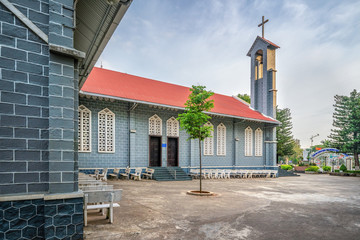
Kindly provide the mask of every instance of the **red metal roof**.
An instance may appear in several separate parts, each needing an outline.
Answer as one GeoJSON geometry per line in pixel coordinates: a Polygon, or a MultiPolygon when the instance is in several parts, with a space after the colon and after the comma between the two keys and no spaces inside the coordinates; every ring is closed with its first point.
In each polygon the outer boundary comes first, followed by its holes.
{"type": "MultiPolygon", "coordinates": [[[[184,104],[188,98],[190,91],[188,87],[172,84],[123,73],[94,67],[81,89],[82,94],[91,94],[105,97],[107,96],[127,100],[134,100],[149,103],[184,108],[184,104]]],[[[212,97],[214,100],[214,107],[211,112],[221,114],[237,117],[263,121],[267,121],[277,123],[277,121],[263,115],[259,112],[253,110],[246,104],[233,97],[214,93],[212,97]]]]}
{"type": "Polygon", "coordinates": [[[279,46],[268,40],[262,37],[261,36],[262,39],[271,45],[277,48],[281,48],[279,46]]]}

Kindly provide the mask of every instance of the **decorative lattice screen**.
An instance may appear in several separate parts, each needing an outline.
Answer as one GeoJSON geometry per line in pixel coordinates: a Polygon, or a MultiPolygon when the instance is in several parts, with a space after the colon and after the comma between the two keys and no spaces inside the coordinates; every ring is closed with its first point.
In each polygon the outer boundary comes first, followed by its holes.
{"type": "Polygon", "coordinates": [[[226,128],[224,124],[222,123],[220,123],[217,127],[217,155],[226,155],[226,128]]]}
{"type": "Polygon", "coordinates": [[[156,114],[149,118],[149,135],[162,135],[162,122],[161,118],[157,115],[156,114]]]}
{"type": "MultiPolygon", "coordinates": [[[[205,138],[204,141],[204,155],[213,155],[214,149],[214,143],[213,139],[214,133],[212,129],[211,134],[212,137],[205,138]]],[[[209,122],[208,121],[205,125],[205,126],[209,126],[213,127],[213,125],[209,122]]]]}
{"type": "Polygon", "coordinates": [[[174,137],[178,137],[179,135],[179,123],[175,117],[171,117],[171,118],[167,120],[167,136],[174,137]]]}
{"type": "Polygon", "coordinates": [[[79,119],[78,123],[79,125],[78,132],[79,130],[78,139],[79,137],[78,144],[78,151],[81,152],[91,152],[91,111],[84,106],[82,105],[78,107],[79,115],[79,119]]]}
{"type": "Polygon", "coordinates": [[[108,109],[106,107],[105,109],[99,112],[98,115],[98,151],[101,152],[114,152],[115,150],[115,144],[114,146],[115,138],[115,114],[108,109]]]}
{"type": "Polygon", "coordinates": [[[263,131],[259,128],[255,130],[255,156],[262,156],[263,154],[263,131]]]}
{"type": "Polygon", "coordinates": [[[253,132],[251,128],[249,127],[248,126],[245,130],[245,156],[250,156],[254,155],[252,153],[252,147],[253,149],[252,142],[252,138],[253,132]]]}

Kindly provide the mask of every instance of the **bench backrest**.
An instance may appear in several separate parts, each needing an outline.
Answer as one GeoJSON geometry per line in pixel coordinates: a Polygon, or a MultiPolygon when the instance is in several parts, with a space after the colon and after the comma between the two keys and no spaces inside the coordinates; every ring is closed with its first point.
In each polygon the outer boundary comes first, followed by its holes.
{"type": "Polygon", "coordinates": [[[84,195],[87,203],[91,203],[108,202],[118,202],[121,200],[122,194],[122,189],[119,189],[117,190],[94,191],[84,191],[84,195]]]}

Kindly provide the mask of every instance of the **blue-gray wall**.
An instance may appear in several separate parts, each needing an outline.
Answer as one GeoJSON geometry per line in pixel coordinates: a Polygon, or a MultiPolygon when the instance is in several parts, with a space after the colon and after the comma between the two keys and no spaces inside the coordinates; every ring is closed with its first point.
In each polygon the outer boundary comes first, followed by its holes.
{"type": "Polygon", "coordinates": [[[72,0],[9,0],[12,4],[49,37],[49,43],[45,42],[26,26],[10,11],[0,3],[0,215],[0,239],[15,239],[22,237],[47,239],[56,236],[60,238],[68,237],[74,239],[82,239],[82,201],[81,194],[77,193],[77,125],[78,89],[76,66],[76,60],[71,56],[66,56],[49,50],[49,45],[56,45],[69,48],[73,48],[73,22],[74,12],[72,0]],[[76,209],[76,219],[72,219],[75,212],[69,207],[62,208],[65,202],[73,206],[72,201],[77,201],[81,206],[76,209]],[[24,216],[18,214],[20,205],[27,209],[24,216]],[[46,211],[50,204],[58,210],[50,212],[46,211]],[[48,193],[57,193],[51,199],[47,200],[48,193]],[[69,199],[64,199],[65,195],[60,193],[66,193],[69,199]],[[28,237],[30,233],[34,233],[33,237],[28,237]],[[12,222],[8,224],[10,218],[12,222]]]}
{"type": "MultiPolygon", "coordinates": [[[[79,103],[90,109],[92,116],[91,126],[92,132],[92,139],[91,152],[87,152],[79,153],[79,169],[109,168],[146,167],[149,165],[149,118],[156,113],[162,120],[162,142],[167,144],[166,129],[166,122],[169,118],[178,116],[181,111],[171,110],[167,110],[151,107],[148,105],[140,104],[131,112],[128,111],[133,103],[122,101],[108,101],[90,98],[81,97],[79,103]],[[98,113],[106,107],[115,114],[115,153],[98,153],[98,113]],[[130,133],[130,130],[136,130],[136,133],[130,133]]],[[[202,160],[204,166],[235,167],[233,166],[254,167],[273,166],[273,159],[270,157],[266,163],[265,155],[268,151],[264,143],[263,148],[263,156],[259,157],[252,156],[246,157],[244,151],[245,146],[244,137],[245,128],[249,126],[253,129],[253,148],[255,148],[254,136],[256,128],[261,128],[264,133],[263,139],[266,140],[268,130],[265,123],[235,119],[224,117],[213,117],[210,121],[214,126],[214,155],[210,156],[204,156],[202,151],[202,160]],[[217,156],[217,133],[216,128],[222,122],[226,127],[226,156],[217,156]]],[[[199,150],[197,140],[191,140],[187,141],[188,137],[185,131],[181,130],[179,140],[179,166],[184,167],[195,167],[199,166],[199,150]]],[[[162,147],[162,166],[167,166],[167,151],[166,147],[162,147]]],[[[256,150],[253,149],[253,156],[256,150]]]]}

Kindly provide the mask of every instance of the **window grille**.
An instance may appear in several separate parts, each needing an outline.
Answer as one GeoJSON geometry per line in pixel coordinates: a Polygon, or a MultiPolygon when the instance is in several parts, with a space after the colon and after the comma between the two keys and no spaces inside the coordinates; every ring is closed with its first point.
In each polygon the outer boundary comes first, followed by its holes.
{"type": "Polygon", "coordinates": [[[78,132],[78,151],[81,152],[91,152],[91,111],[87,108],[85,106],[81,105],[78,109],[79,113],[78,118],[78,125],[79,123],[78,132]]]}
{"type": "Polygon", "coordinates": [[[226,154],[226,128],[224,124],[222,123],[220,123],[217,127],[217,155],[221,155],[225,156],[226,154]]]}
{"type": "Polygon", "coordinates": [[[253,133],[251,128],[249,127],[248,126],[245,130],[245,156],[251,156],[253,155],[252,150],[253,147],[252,142],[252,137],[253,133]]]}
{"type": "Polygon", "coordinates": [[[161,118],[157,115],[156,114],[149,118],[149,135],[162,135],[162,122],[161,118]]]}
{"type": "Polygon", "coordinates": [[[174,137],[178,137],[179,135],[179,124],[178,120],[174,117],[171,117],[171,118],[167,120],[167,136],[174,137]]]}
{"type": "Polygon", "coordinates": [[[115,114],[108,109],[106,107],[105,109],[99,112],[98,115],[98,151],[106,153],[107,152],[115,152],[115,114]]]}
{"type": "Polygon", "coordinates": [[[211,133],[211,137],[208,137],[204,139],[204,155],[213,155],[214,150],[214,146],[213,135],[214,137],[213,125],[209,122],[208,122],[204,125],[207,126],[211,126],[212,128],[211,133]]]}
{"type": "Polygon", "coordinates": [[[257,128],[255,132],[255,156],[262,156],[263,154],[263,131],[259,128],[257,128]]]}

